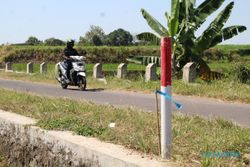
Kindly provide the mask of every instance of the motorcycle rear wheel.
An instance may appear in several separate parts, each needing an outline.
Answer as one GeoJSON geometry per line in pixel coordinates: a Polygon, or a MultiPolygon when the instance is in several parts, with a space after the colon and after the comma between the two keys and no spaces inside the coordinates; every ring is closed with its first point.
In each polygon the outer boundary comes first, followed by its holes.
{"type": "Polygon", "coordinates": [[[82,89],[82,91],[86,90],[86,84],[87,86],[86,77],[80,76],[79,79],[79,85],[78,85],[81,91],[82,89]]]}

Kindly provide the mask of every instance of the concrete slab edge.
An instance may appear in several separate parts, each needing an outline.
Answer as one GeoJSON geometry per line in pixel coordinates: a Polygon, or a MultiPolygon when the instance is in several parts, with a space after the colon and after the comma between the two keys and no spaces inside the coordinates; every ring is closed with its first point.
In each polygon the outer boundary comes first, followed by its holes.
{"type": "Polygon", "coordinates": [[[35,126],[36,120],[12,113],[0,110],[0,151],[7,155],[8,161],[12,166],[33,166],[58,166],[73,167],[77,166],[112,167],[159,167],[176,166],[169,162],[162,162],[152,157],[146,156],[118,145],[102,142],[94,138],[90,138],[76,135],[70,132],[64,131],[47,131],[35,126]]]}

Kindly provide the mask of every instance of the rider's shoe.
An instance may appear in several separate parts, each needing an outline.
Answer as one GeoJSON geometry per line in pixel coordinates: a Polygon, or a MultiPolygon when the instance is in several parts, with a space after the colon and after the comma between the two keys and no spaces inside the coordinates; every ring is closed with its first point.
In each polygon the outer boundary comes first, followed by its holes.
{"type": "Polygon", "coordinates": [[[65,81],[68,85],[70,83],[69,79],[65,79],[65,81]]]}

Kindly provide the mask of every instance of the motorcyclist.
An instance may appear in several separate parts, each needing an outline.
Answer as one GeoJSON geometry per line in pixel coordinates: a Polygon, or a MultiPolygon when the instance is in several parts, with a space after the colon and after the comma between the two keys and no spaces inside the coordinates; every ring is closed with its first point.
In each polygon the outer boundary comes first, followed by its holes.
{"type": "Polygon", "coordinates": [[[71,69],[72,69],[72,61],[70,57],[71,56],[79,56],[79,54],[76,49],[73,48],[74,46],[75,41],[71,39],[69,40],[67,40],[66,45],[67,45],[65,49],[64,50],[63,56],[64,60],[64,64],[66,68],[66,73],[64,75],[66,78],[66,82],[68,83],[70,82],[68,78],[69,78],[69,74],[71,69]]]}

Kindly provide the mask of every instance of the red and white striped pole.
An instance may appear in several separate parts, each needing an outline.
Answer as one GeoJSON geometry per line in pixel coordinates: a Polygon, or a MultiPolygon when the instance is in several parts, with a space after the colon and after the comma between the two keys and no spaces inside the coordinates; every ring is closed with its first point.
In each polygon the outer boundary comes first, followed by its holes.
{"type": "MultiPolygon", "coordinates": [[[[172,118],[172,106],[171,101],[170,101],[163,97],[165,96],[161,96],[161,155],[163,159],[165,159],[170,158],[171,154],[172,140],[172,122],[171,124],[172,118]]],[[[172,95],[171,88],[172,82],[171,75],[172,77],[171,58],[171,37],[161,38],[161,92],[165,93],[171,97],[172,95]]]]}

